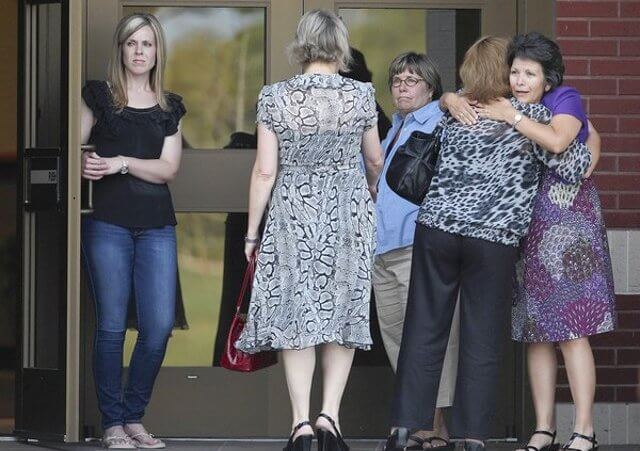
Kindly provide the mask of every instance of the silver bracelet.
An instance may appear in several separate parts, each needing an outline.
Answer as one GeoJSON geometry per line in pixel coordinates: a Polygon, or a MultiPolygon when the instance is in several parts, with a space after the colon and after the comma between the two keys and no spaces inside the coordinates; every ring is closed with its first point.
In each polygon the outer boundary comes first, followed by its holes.
{"type": "Polygon", "coordinates": [[[250,244],[256,244],[258,243],[260,239],[259,236],[255,238],[249,238],[248,235],[245,235],[244,239],[245,243],[250,244]]]}

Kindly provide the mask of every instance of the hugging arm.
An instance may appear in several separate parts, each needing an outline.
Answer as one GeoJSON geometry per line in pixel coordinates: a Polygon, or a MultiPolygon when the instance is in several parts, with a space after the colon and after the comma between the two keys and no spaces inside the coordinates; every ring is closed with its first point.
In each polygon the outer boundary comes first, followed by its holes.
{"type": "Polygon", "coordinates": [[[560,154],[554,154],[546,151],[539,146],[534,144],[534,154],[538,160],[548,168],[552,170],[567,183],[572,184],[578,183],[589,168],[591,164],[591,153],[588,147],[575,139],[569,146],[566,151],[560,154]]]}

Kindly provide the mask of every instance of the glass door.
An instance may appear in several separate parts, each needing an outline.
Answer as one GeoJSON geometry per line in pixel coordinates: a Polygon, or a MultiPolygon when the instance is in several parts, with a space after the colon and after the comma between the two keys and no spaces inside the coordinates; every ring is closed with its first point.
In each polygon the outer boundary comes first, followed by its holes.
{"type": "Polygon", "coordinates": [[[75,441],[78,437],[78,340],[77,330],[79,238],[79,200],[78,183],[74,181],[79,172],[79,128],[73,124],[78,123],[80,100],[79,93],[80,71],[82,2],[78,0],[22,2],[20,12],[21,59],[20,96],[23,100],[19,114],[19,157],[20,165],[19,198],[20,211],[18,229],[21,236],[21,254],[22,274],[19,295],[22,318],[17,379],[16,433],[24,437],[75,441]]]}
{"type": "MultiPolygon", "coordinates": [[[[517,0],[447,0],[373,1],[309,0],[234,1],[144,0],[88,0],[86,13],[84,79],[104,79],[113,31],[120,17],[135,11],[153,12],[160,19],[168,39],[167,88],[183,96],[188,113],[183,121],[184,151],[181,170],[171,189],[178,216],[178,239],[180,290],[178,318],[144,423],[158,435],[178,437],[285,437],[290,427],[289,401],[281,364],[252,374],[233,373],[217,366],[244,268],[242,236],[245,232],[249,177],[255,154],[255,104],[261,85],[287,78],[299,71],[288,63],[285,52],[303,12],[317,8],[336,9],[350,29],[352,45],[363,54],[385,116],[390,117],[393,111],[386,83],[387,65],[398,53],[409,50],[429,53],[440,65],[446,89],[453,90],[457,86],[456,71],[469,44],[483,34],[513,35],[526,17],[517,0]]],[[[345,394],[341,418],[350,437],[380,437],[386,435],[394,379],[378,334],[376,317],[372,314],[372,330],[376,345],[371,352],[357,352],[355,366],[345,394]]],[[[82,403],[84,436],[100,436],[99,419],[91,373],[93,308],[87,292],[83,290],[82,313],[82,403]]],[[[514,352],[505,363],[505,393],[494,434],[496,438],[515,437],[516,397],[514,352]]],[[[124,364],[127,365],[135,335],[133,329],[128,334],[124,364]]],[[[313,409],[319,408],[320,386],[316,382],[313,394],[313,409]]]]}

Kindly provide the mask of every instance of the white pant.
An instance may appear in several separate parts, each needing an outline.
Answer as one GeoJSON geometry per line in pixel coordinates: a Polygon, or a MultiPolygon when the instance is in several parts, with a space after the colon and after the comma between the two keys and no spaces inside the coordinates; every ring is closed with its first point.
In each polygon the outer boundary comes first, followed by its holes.
{"type": "MultiPolygon", "coordinates": [[[[393,250],[375,257],[372,280],[375,296],[376,307],[382,339],[393,370],[396,371],[404,323],[411,270],[412,246],[393,250]]],[[[450,407],[453,403],[457,373],[459,346],[459,302],[457,302],[453,319],[440,381],[437,403],[437,407],[450,407]]]]}

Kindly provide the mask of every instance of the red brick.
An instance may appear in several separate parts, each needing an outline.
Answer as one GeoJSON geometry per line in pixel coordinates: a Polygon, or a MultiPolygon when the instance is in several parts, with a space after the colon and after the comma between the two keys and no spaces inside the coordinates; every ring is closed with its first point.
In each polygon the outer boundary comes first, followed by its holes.
{"type": "MultiPolygon", "coordinates": [[[[621,193],[619,199],[619,209],[640,209],[640,193],[621,193]]],[[[640,323],[637,327],[640,328],[640,323]]],[[[640,316],[639,319],[640,322],[640,316]]]]}
{"type": "MultiPolygon", "coordinates": [[[[600,386],[596,386],[595,400],[598,402],[611,402],[615,400],[616,388],[614,387],[600,386]]],[[[556,389],[556,402],[573,402],[569,386],[561,386],[556,389]]]]}
{"type": "Polygon", "coordinates": [[[588,21],[584,20],[556,20],[556,32],[557,36],[585,36],[585,37],[589,35],[589,26],[588,21]]]}
{"type": "Polygon", "coordinates": [[[632,114],[640,114],[640,99],[610,98],[594,98],[590,100],[590,114],[613,114],[617,115],[632,114]]]}
{"type": "Polygon", "coordinates": [[[625,137],[615,136],[601,136],[602,144],[602,149],[608,152],[640,152],[640,136],[625,137]]]}
{"type": "MultiPolygon", "coordinates": [[[[640,312],[627,312],[623,313],[618,313],[618,329],[640,329],[640,312]]],[[[637,201],[640,203],[640,194],[636,194],[637,201]]]]}
{"type": "Polygon", "coordinates": [[[616,295],[616,310],[620,311],[629,310],[640,310],[640,295],[616,295]]]}
{"type": "MultiPolygon", "coordinates": [[[[598,385],[634,385],[638,383],[638,372],[640,368],[618,367],[596,367],[596,380],[598,381],[598,385]]],[[[567,385],[569,382],[566,368],[562,367],[558,369],[557,377],[558,385],[567,385]]]]}
{"type": "Polygon", "coordinates": [[[591,75],[611,75],[624,76],[629,75],[631,76],[640,75],[640,60],[636,59],[618,59],[612,60],[606,59],[608,60],[592,60],[590,68],[591,72],[591,75]]]}
{"type": "Polygon", "coordinates": [[[597,347],[637,347],[640,342],[640,332],[621,332],[615,331],[596,335],[590,338],[590,342],[592,346],[597,347]]]}
{"type": "Polygon", "coordinates": [[[614,401],[615,397],[615,387],[610,387],[596,386],[595,397],[595,402],[610,402],[614,401]]]}
{"type": "Polygon", "coordinates": [[[640,190],[640,184],[637,175],[621,174],[596,174],[595,177],[596,184],[600,190],[607,191],[636,191],[640,190]]]}
{"type": "Polygon", "coordinates": [[[633,402],[640,401],[640,385],[633,387],[616,387],[616,397],[615,402],[633,402]]]}
{"type": "MultiPolygon", "coordinates": [[[[621,117],[619,124],[619,133],[625,133],[629,134],[634,133],[640,133],[640,118],[631,118],[621,117]]],[[[593,118],[591,118],[593,124],[596,122],[593,122],[593,118]]]]}
{"type": "Polygon", "coordinates": [[[640,364],[640,347],[636,349],[621,349],[617,350],[617,363],[621,365],[636,365],[640,364]]]}
{"type": "Polygon", "coordinates": [[[596,366],[609,365],[613,365],[617,362],[615,361],[616,355],[616,351],[613,349],[593,349],[594,358],[596,366]]]}
{"type": "Polygon", "coordinates": [[[630,1],[626,2],[621,2],[620,17],[627,18],[636,17],[640,17],[640,2],[636,1],[630,1]]]}
{"type": "Polygon", "coordinates": [[[617,40],[603,40],[581,39],[558,39],[558,43],[564,55],[571,56],[616,56],[618,53],[618,44],[617,40]]]}
{"type": "MultiPolygon", "coordinates": [[[[635,156],[620,156],[618,160],[619,165],[618,168],[620,172],[640,172],[640,154],[635,156]]],[[[639,187],[638,189],[640,190],[640,175],[638,179],[637,179],[639,187]]]]}
{"type": "Polygon", "coordinates": [[[568,403],[573,401],[569,387],[558,387],[556,390],[556,402],[568,403]]]}
{"type": "Polygon", "coordinates": [[[567,385],[568,383],[568,377],[566,372],[566,368],[563,366],[559,366],[557,372],[557,384],[560,385],[567,385]]]}
{"type": "Polygon", "coordinates": [[[617,367],[613,368],[607,367],[596,368],[596,379],[601,384],[606,382],[607,385],[615,385],[619,384],[626,385],[634,385],[639,383],[640,369],[634,368],[625,368],[617,367]]]}
{"type": "Polygon", "coordinates": [[[598,162],[595,170],[597,173],[612,172],[617,172],[618,168],[618,156],[610,155],[602,154],[598,162]]]}
{"type": "Polygon", "coordinates": [[[599,193],[600,200],[602,209],[610,210],[611,209],[618,209],[618,194],[609,193],[603,194],[605,193],[599,193]]]}
{"type": "Polygon", "coordinates": [[[593,37],[636,37],[640,35],[640,20],[624,21],[600,20],[595,20],[590,23],[590,35],[593,37]]]}
{"type": "Polygon", "coordinates": [[[605,79],[599,78],[581,78],[567,77],[565,80],[564,85],[575,87],[583,95],[613,95],[617,94],[617,80],[609,78],[605,79]]]}
{"type": "Polygon", "coordinates": [[[620,56],[640,56],[640,41],[636,40],[632,40],[630,41],[620,41],[620,56]]]}
{"type": "MultiPolygon", "coordinates": [[[[626,95],[636,95],[640,94],[640,79],[620,79],[619,82],[619,94],[626,95]]],[[[640,103],[637,99],[635,103],[640,103]]]]}
{"type": "Polygon", "coordinates": [[[575,59],[567,58],[564,60],[565,68],[565,74],[569,76],[572,75],[589,75],[589,61],[585,59],[575,59]]]}
{"type": "Polygon", "coordinates": [[[598,133],[609,133],[618,131],[618,118],[609,116],[592,116],[588,118],[591,121],[598,133]]]}
{"type": "MultiPolygon", "coordinates": [[[[604,211],[604,222],[608,229],[619,229],[640,228],[640,212],[634,211],[604,211]]],[[[640,336],[638,336],[635,341],[640,341],[640,336]]]]}
{"type": "Polygon", "coordinates": [[[615,3],[604,1],[572,1],[568,2],[557,2],[556,13],[556,17],[618,17],[618,5],[615,3]]]}

